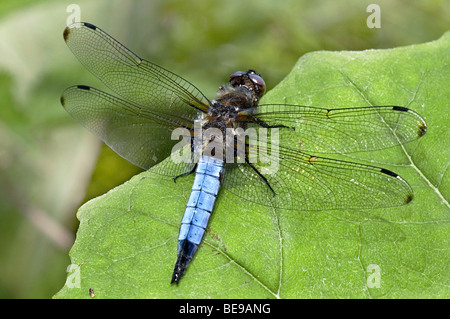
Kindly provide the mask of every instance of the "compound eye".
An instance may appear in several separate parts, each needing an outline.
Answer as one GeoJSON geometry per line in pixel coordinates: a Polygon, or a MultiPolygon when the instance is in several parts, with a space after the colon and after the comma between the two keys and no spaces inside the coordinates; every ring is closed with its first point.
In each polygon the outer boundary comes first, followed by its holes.
{"type": "Polygon", "coordinates": [[[238,71],[234,72],[234,73],[230,75],[230,82],[235,81],[239,78],[243,78],[241,77],[247,73],[243,71],[238,71]]]}
{"type": "Polygon", "coordinates": [[[249,76],[250,80],[254,83],[258,90],[258,94],[260,98],[261,97],[264,95],[266,88],[265,82],[261,76],[255,73],[250,73],[249,76]]]}

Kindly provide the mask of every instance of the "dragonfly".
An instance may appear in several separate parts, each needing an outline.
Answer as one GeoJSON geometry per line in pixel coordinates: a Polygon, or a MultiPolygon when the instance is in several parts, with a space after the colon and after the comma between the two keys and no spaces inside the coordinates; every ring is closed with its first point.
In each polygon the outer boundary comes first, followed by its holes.
{"type": "Polygon", "coordinates": [[[171,281],[178,284],[193,258],[201,243],[220,190],[225,189],[238,197],[243,203],[250,202],[281,209],[303,211],[313,211],[343,209],[370,209],[405,205],[413,201],[413,190],[403,178],[388,169],[332,158],[329,154],[343,154],[378,150],[404,144],[422,137],[427,131],[426,123],[418,113],[404,106],[370,106],[339,108],[318,107],[286,104],[265,104],[261,102],[266,86],[262,76],[253,70],[233,72],[227,84],[220,86],[215,97],[210,100],[192,83],[170,71],[140,57],[99,28],[89,23],[81,22],[66,27],[63,34],[66,44],[83,65],[118,96],[113,95],[86,85],[76,85],[64,90],[60,102],[67,112],[122,157],[141,168],[176,179],[195,173],[193,185],[181,222],[178,238],[177,255],[171,281]],[[176,139],[173,135],[177,129],[180,133],[176,139]],[[257,139],[250,136],[254,131],[257,139]]]}

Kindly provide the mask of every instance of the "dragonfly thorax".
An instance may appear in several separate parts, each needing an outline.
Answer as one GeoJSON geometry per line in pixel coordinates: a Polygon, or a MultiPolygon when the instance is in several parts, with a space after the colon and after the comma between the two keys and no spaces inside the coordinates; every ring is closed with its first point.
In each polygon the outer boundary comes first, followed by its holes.
{"type": "Polygon", "coordinates": [[[236,108],[233,104],[229,105],[223,104],[214,100],[211,106],[208,111],[205,124],[203,126],[204,129],[207,129],[211,127],[220,128],[218,129],[224,130],[227,128],[231,128],[235,127],[235,123],[238,112],[236,108]]]}
{"type": "Polygon", "coordinates": [[[220,87],[213,102],[213,108],[217,107],[214,104],[218,103],[222,105],[228,106],[233,108],[237,111],[250,108],[256,107],[258,101],[255,97],[252,91],[250,91],[247,87],[243,86],[234,87],[230,85],[225,85],[220,87]]]}

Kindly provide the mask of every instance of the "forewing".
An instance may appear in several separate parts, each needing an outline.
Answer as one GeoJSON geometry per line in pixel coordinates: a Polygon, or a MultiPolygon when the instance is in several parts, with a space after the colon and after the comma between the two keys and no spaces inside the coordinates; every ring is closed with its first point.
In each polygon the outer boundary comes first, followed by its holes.
{"type": "MultiPolygon", "coordinates": [[[[270,126],[282,125],[286,128],[280,128],[280,144],[294,149],[315,154],[324,153],[332,154],[337,152],[341,154],[382,149],[409,142],[423,136],[426,131],[426,124],[419,114],[405,107],[393,106],[379,106],[331,109],[291,105],[266,104],[258,107],[255,112],[254,117],[270,126]]],[[[259,127],[258,123],[250,126],[259,127]]]]}
{"type": "Polygon", "coordinates": [[[143,108],[163,111],[167,113],[174,113],[187,119],[194,119],[199,111],[206,112],[209,105],[208,99],[193,85],[179,76],[151,62],[142,59],[128,49],[99,28],[91,24],[82,22],[73,24],[64,30],[64,40],[73,53],[86,68],[103,82],[112,90],[125,99],[143,108]]]}

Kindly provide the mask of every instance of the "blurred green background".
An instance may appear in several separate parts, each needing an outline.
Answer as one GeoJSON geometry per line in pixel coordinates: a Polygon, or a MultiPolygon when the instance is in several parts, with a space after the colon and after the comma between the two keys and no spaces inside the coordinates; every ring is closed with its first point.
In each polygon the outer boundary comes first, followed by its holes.
{"type": "MultiPolygon", "coordinates": [[[[77,230],[76,210],[83,202],[104,193],[141,171],[116,155],[65,113],[59,102],[60,94],[65,88],[75,84],[85,84],[103,88],[102,84],[83,68],[65,45],[61,34],[71,13],[66,10],[73,1],[11,1],[0,1],[0,274],[0,298],[49,298],[63,286],[67,274],[66,269],[70,262],[68,254],[77,230]]],[[[438,38],[450,28],[450,0],[410,1],[338,1],[334,0],[312,1],[234,1],[98,1],[76,1],[81,10],[81,19],[99,26],[139,55],[173,71],[191,81],[211,98],[219,85],[227,81],[229,74],[237,70],[255,69],[264,76],[269,89],[273,88],[290,70],[298,58],[307,52],[321,50],[358,50],[394,47],[430,41],[438,38]],[[365,21],[371,13],[365,12],[370,3],[377,3],[381,9],[381,29],[369,29],[365,21]]]]}

